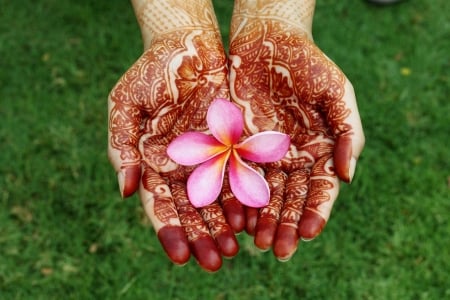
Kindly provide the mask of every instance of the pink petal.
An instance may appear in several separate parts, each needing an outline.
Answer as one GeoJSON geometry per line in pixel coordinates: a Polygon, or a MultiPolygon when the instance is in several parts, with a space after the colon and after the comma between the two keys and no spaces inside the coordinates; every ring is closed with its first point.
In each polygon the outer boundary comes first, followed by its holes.
{"type": "Polygon", "coordinates": [[[256,171],[242,161],[234,150],[230,160],[229,178],[231,190],[238,200],[245,205],[251,207],[263,207],[269,203],[270,193],[268,184],[264,178],[256,171]]]}
{"type": "Polygon", "coordinates": [[[169,145],[167,149],[167,153],[170,158],[179,164],[189,166],[201,163],[228,149],[227,147],[219,142],[212,136],[197,132],[187,132],[174,139],[169,145]]]}
{"type": "Polygon", "coordinates": [[[290,137],[287,135],[279,132],[273,131],[264,131],[251,136],[238,145],[234,147],[241,157],[248,160],[255,162],[261,163],[274,162],[279,160],[283,158],[286,154],[290,146],[290,137]]]}
{"type": "Polygon", "coordinates": [[[226,163],[229,157],[230,151],[221,154],[208,160],[196,168],[189,177],[187,183],[187,188],[188,198],[194,207],[202,207],[210,204],[216,200],[220,193],[222,188],[226,163]]]}
{"type": "Polygon", "coordinates": [[[213,101],[210,106],[207,113],[207,123],[210,130],[212,134],[215,138],[221,142],[226,145],[231,145],[237,143],[242,134],[243,130],[243,118],[241,110],[235,105],[226,99],[219,98],[213,101]]]}

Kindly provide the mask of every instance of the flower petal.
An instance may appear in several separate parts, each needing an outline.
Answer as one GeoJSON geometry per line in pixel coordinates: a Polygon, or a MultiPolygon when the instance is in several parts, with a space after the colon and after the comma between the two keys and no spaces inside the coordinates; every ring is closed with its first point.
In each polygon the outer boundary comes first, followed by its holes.
{"type": "Polygon", "coordinates": [[[201,163],[227,150],[227,147],[219,142],[212,136],[197,132],[187,132],[174,139],[168,146],[167,153],[170,158],[179,164],[189,166],[201,163]]]}
{"type": "Polygon", "coordinates": [[[226,145],[231,145],[237,143],[242,134],[244,125],[243,120],[243,116],[241,110],[237,106],[233,104],[227,99],[218,98],[212,102],[208,110],[207,115],[207,123],[210,130],[212,134],[215,138],[221,142],[226,145]]]}
{"type": "Polygon", "coordinates": [[[230,159],[230,165],[229,174],[230,186],[233,193],[238,200],[245,205],[251,207],[263,207],[269,203],[270,193],[268,184],[264,178],[255,170],[243,162],[236,152],[237,151],[233,151],[233,154],[230,159]]]}
{"type": "Polygon", "coordinates": [[[187,184],[187,188],[188,198],[194,207],[202,207],[212,203],[216,200],[220,193],[222,188],[226,163],[229,157],[230,151],[221,154],[206,161],[194,170],[188,179],[187,184]]]}
{"type": "Polygon", "coordinates": [[[290,146],[290,137],[287,135],[280,132],[272,131],[264,131],[251,136],[239,144],[234,147],[242,158],[255,162],[261,163],[274,162],[279,160],[283,158],[286,154],[290,146]]]}

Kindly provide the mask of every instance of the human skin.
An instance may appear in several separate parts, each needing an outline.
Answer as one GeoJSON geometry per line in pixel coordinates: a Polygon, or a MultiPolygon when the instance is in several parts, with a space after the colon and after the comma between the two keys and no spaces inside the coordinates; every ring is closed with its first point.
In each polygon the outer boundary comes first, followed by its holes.
{"type": "Polygon", "coordinates": [[[272,197],[268,206],[258,210],[247,208],[247,232],[255,235],[254,241],[257,247],[265,250],[272,247],[275,256],[281,260],[288,260],[296,250],[300,239],[309,240],[314,238],[321,232],[329,218],[333,204],[338,196],[340,180],[351,182],[357,161],[364,144],[364,136],[352,85],[341,70],[314,44],[311,32],[315,3],[311,0],[236,0],[233,15],[230,34],[230,88],[232,99],[243,110],[245,117],[245,134],[250,135],[265,130],[276,130],[290,135],[292,143],[289,152],[281,162],[255,166],[261,169],[270,185],[272,197]]]}
{"type": "Polygon", "coordinates": [[[167,255],[175,264],[185,264],[192,254],[203,269],[216,272],[222,265],[222,256],[233,257],[239,250],[234,231],[244,227],[243,210],[238,206],[238,210],[227,209],[227,215],[236,217],[232,227],[227,223],[221,206],[217,202],[196,210],[188,200],[186,193],[186,180],[193,169],[177,165],[166,154],[167,145],[177,136],[187,131],[207,131],[206,112],[209,105],[215,98],[229,98],[227,59],[222,44],[211,1],[205,0],[169,0],[165,1],[147,0],[134,0],[132,4],[141,29],[145,52],[122,77],[110,93],[109,100],[109,157],[117,173],[122,196],[127,197],[138,191],[145,211],[150,220],[167,255]]]}

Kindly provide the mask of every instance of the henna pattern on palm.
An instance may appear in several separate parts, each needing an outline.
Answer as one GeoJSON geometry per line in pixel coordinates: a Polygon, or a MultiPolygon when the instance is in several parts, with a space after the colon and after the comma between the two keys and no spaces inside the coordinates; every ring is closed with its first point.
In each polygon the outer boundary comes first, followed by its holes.
{"type": "MultiPolygon", "coordinates": [[[[179,166],[169,159],[166,153],[167,145],[177,136],[187,131],[207,131],[205,118],[207,109],[211,101],[218,97],[229,98],[227,75],[228,73],[226,59],[218,30],[201,28],[185,28],[154,37],[151,46],[123,76],[110,94],[110,147],[114,155],[119,156],[122,163],[121,168],[126,170],[140,168],[144,169],[140,191],[142,202],[168,255],[174,262],[181,263],[186,262],[189,256],[183,255],[174,247],[180,247],[180,243],[173,241],[173,235],[189,244],[192,252],[203,268],[213,271],[221,267],[220,248],[225,256],[234,256],[238,251],[237,243],[231,229],[226,222],[219,205],[211,207],[207,210],[198,212],[187,200],[184,183],[192,169],[179,166]],[[180,230],[186,235],[181,237],[180,230]]],[[[123,194],[128,195],[135,191],[130,188],[123,194]]]]}
{"type": "Polygon", "coordinates": [[[266,176],[272,184],[271,189],[273,197],[269,206],[260,210],[256,228],[255,244],[264,250],[272,245],[276,256],[281,259],[287,259],[294,253],[299,238],[310,239],[319,234],[328,219],[332,204],[337,196],[339,182],[337,174],[345,174],[348,170],[337,170],[333,160],[337,139],[350,138],[353,134],[353,127],[346,121],[352,112],[344,99],[348,82],[343,72],[317,48],[304,30],[289,23],[268,17],[260,18],[245,14],[234,16],[230,47],[230,89],[233,100],[242,108],[246,117],[246,135],[266,130],[277,130],[290,135],[292,144],[287,156],[279,163],[265,164],[266,176]],[[281,175],[274,176],[273,170],[281,170],[287,174],[288,179],[281,179],[281,175]],[[281,209],[279,202],[281,192],[284,198],[281,209]],[[274,229],[274,220],[277,220],[277,230],[274,229]],[[284,193],[280,191],[280,184],[284,193]]]}

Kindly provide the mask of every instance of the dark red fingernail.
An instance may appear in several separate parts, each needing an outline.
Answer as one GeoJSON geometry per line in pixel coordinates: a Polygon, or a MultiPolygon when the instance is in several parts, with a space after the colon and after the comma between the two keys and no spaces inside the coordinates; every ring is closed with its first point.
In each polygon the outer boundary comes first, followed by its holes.
{"type": "Polygon", "coordinates": [[[297,228],[284,224],[280,224],[278,227],[273,249],[274,255],[280,260],[285,261],[291,258],[295,252],[297,248],[299,239],[299,234],[298,236],[297,228]]]}
{"type": "Polygon", "coordinates": [[[234,232],[238,233],[243,231],[245,229],[246,223],[245,213],[243,205],[238,201],[235,199],[230,199],[223,203],[223,212],[226,219],[229,225],[230,225],[234,232]]]}
{"type": "Polygon", "coordinates": [[[313,239],[321,233],[326,224],[326,220],[317,213],[310,210],[306,209],[301,217],[299,224],[298,233],[303,240],[309,240],[313,239]]]}
{"type": "Polygon", "coordinates": [[[254,242],[257,247],[262,250],[267,250],[272,246],[275,236],[277,229],[277,225],[274,221],[270,221],[265,219],[259,219],[256,225],[255,232],[255,237],[254,242]]]}
{"type": "Polygon", "coordinates": [[[217,243],[222,253],[222,255],[228,258],[234,257],[238,252],[239,250],[239,246],[236,238],[234,234],[231,230],[228,230],[221,233],[215,237],[217,243]]]}
{"type": "Polygon", "coordinates": [[[157,232],[158,238],[170,260],[176,264],[180,265],[184,264],[188,261],[190,257],[190,253],[189,244],[185,234],[184,229],[180,226],[164,226],[157,232]]]}
{"type": "Polygon", "coordinates": [[[139,165],[135,165],[133,166],[123,167],[119,173],[118,172],[118,176],[119,188],[123,199],[132,195],[136,192],[138,188],[141,175],[141,169],[139,165]]]}
{"type": "Polygon", "coordinates": [[[220,269],[222,265],[222,260],[219,249],[217,247],[213,239],[209,236],[203,236],[191,242],[191,247],[192,253],[201,267],[207,271],[214,272],[220,269]]]}

